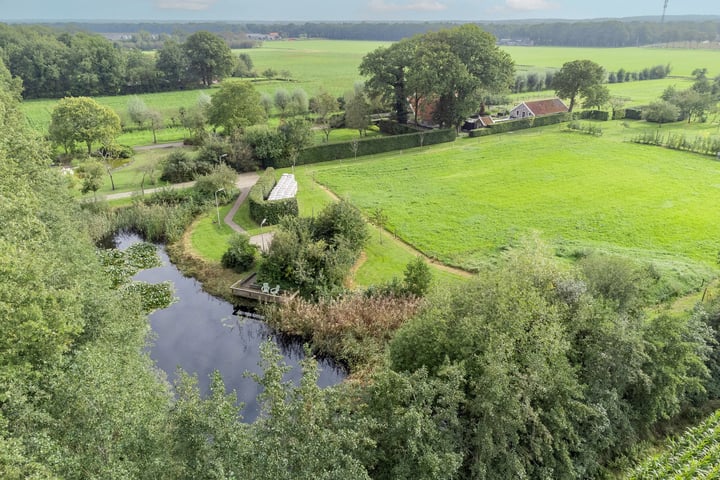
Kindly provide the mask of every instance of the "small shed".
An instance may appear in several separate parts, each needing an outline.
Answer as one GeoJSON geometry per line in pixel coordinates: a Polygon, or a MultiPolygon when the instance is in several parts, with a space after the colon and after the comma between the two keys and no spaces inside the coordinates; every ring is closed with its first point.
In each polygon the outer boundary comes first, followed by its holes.
{"type": "Polygon", "coordinates": [[[494,124],[494,120],[489,116],[474,116],[465,120],[462,129],[467,131],[474,130],[480,128],[484,128],[494,124]]]}
{"type": "Polygon", "coordinates": [[[549,99],[524,102],[512,109],[509,116],[510,119],[516,119],[539,116],[568,112],[568,108],[560,98],[549,99]]]}

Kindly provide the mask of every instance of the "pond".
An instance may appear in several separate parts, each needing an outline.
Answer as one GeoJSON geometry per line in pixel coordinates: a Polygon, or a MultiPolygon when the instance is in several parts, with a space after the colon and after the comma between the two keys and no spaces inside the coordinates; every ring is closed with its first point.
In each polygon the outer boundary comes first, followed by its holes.
{"type": "MultiPolygon", "coordinates": [[[[236,390],[239,402],[245,405],[242,411],[243,421],[254,421],[260,412],[256,398],[262,389],[253,380],[245,376],[245,372],[262,373],[258,365],[260,361],[259,345],[269,338],[279,346],[285,362],[294,368],[287,374],[287,379],[297,382],[300,377],[299,361],[303,358],[302,344],[279,335],[259,319],[234,314],[234,305],[205,293],[197,280],[184,276],[169,260],[164,248],[160,244],[157,248],[163,266],[139,272],[133,279],[150,283],[170,281],[174,284],[174,294],[178,300],[169,307],[149,314],[149,318],[154,337],[150,350],[150,356],[159,368],[163,370],[171,383],[175,380],[177,367],[197,376],[201,392],[205,395],[209,391],[210,376],[214,370],[218,370],[222,376],[228,391],[236,390]]],[[[334,385],[342,381],[346,373],[328,360],[320,360],[318,385],[322,387],[334,385]]],[[[140,241],[140,236],[121,234],[115,237],[115,246],[121,250],[140,241]]]]}

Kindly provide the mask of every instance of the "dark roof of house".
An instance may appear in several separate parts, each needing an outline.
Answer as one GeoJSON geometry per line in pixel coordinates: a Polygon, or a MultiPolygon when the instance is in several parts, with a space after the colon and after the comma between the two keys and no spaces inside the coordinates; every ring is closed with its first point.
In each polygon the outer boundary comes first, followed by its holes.
{"type": "Polygon", "coordinates": [[[536,116],[546,115],[563,112],[567,112],[568,110],[567,106],[558,98],[524,102],[530,111],[536,116]]]}

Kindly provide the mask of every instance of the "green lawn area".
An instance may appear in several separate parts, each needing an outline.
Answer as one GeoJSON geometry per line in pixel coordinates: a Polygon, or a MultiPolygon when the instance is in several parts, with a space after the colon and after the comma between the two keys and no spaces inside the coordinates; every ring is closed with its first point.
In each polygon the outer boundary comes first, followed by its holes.
{"type": "MultiPolygon", "coordinates": [[[[228,225],[221,221],[221,225],[218,228],[217,221],[217,211],[213,209],[202,215],[194,225],[194,228],[191,233],[191,243],[196,252],[206,259],[219,262],[228,247],[228,240],[233,233],[233,231],[228,225]]],[[[220,207],[220,217],[222,220],[232,207],[232,203],[220,207]]]]}
{"type": "MultiPolygon", "coordinates": [[[[123,166],[113,169],[113,178],[116,189],[112,191],[110,177],[106,174],[104,177],[104,182],[102,188],[96,193],[99,195],[105,195],[113,193],[140,191],[140,186],[143,175],[142,168],[155,163],[156,167],[154,172],[155,184],[150,184],[147,175],[144,186],[146,189],[161,187],[167,185],[167,182],[160,181],[159,177],[162,172],[159,163],[171,153],[174,149],[163,148],[163,149],[139,151],[132,157],[128,163],[123,166]]],[[[81,180],[77,180],[76,185],[79,192],[81,184],[81,180]]],[[[84,195],[91,198],[94,195],[91,193],[84,195]]]]}
{"type": "MultiPolygon", "coordinates": [[[[601,124],[607,133],[602,138],[562,131],[561,125],[475,139],[460,139],[454,143],[367,157],[357,160],[307,166],[316,179],[340,195],[348,198],[365,212],[381,206],[388,215],[388,229],[425,253],[448,264],[470,269],[476,268],[519,239],[536,231],[549,243],[567,254],[593,248],[650,260],[669,268],[713,268],[720,245],[717,235],[720,212],[715,206],[720,196],[720,164],[709,157],[623,142],[645,128],[657,128],[642,122],[632,122],[627,129],[620,121],[601,124]]],[[[693,125],[690,132],[704,135],[717,134],[717,126],[693,125]]]]}
{"type": "Polygon", "coordinates": [[[538,47],[500,47],[512,56],[518,71],[525,71],[550,68],[558,68],[568,61],[583,59],[589,59],[604,67],[608,71],[616,71],[622,68],[628,71],[639,71],[647,67],[658,65],[671,65],[671,76],[690,76],[693,70],[697,68],[707,68],[709,78],[720,74],[720,66],[718,62],[718,54],[716,50],[643,47],[609,48],[538,47]]]}

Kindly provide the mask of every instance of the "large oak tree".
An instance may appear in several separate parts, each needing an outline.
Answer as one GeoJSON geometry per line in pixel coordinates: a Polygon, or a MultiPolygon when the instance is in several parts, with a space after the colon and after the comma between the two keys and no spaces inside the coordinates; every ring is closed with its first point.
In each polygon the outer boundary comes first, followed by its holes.
{"type": "Polygon", "coordinates": [[[596,63],[590,60],[575,60],[564,64],[554,77],[553,83],[557,96],[563,98],[570,99],[569,110],[572,111],[575,105],[578,96],[588,97],[592,97],[596,88],[604,82],[605,78],[605,73],[603,68],[596,63]]]}
{"type": "Polygon", "coordinates": [[[369,93],[392,104],[396,119],[401,123],[407,123],[409,99],[413,99],[417,106],[423,99],[436,101],[434,120],[444,127],[457,126],[467,116],[479,107],[479,98],[482,93],[502,92],[508,88],[512,80],[514,66],[510,56],[495,45],[495,38],[475,25],[468,24],[456,28],[423,34],[398,42],[387,48],[381,47],[365,56],[360,66],[360,73],[368,77],[366,84],[369,93]]]}

